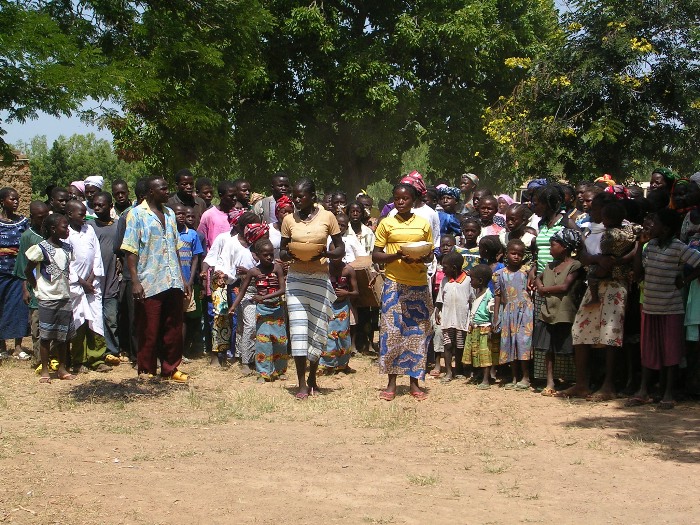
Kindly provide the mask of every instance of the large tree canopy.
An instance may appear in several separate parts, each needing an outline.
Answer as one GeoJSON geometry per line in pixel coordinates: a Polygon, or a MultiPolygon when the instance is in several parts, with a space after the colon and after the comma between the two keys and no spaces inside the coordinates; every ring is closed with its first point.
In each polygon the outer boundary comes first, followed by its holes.
{"type": "MultiPolygon", "coordinates": [[[[115,81],[110,67],[105,63],[101,50],[86,39],[86,33],[89,23],[82,18],[58,9],[57,4],[70,4],[70,2],[18,2],[0,0],[0,111],[6,112],[8,119],[22,121],[36,117],[39,110],[55,116],[71,114],[79,109],[82,101],[89,97],[106,99],[113,91],[115,81]]],[[[0,120],[0,153],[8,153],[8,146],[2,137],[5,133],[0,120]]]]}
{"type": "Polygon", "coordinates": [[[558,42],[531,64],[527,62],[513,65],[529,69],[529,73],[510,97],[500,100],[487,114],[485,130],[501,147],[500,164],[522,178],[541,174],[558,173],[572,181],[608,172],[623,180],[629,178],[646,179],[652,164],[668,165],[687,175],[696,170],[700,159],[697,145],[700,136],[700,0],[668,1],[574,0],[562,19],[563,29],[558,42]]]}
{"type": "Polygon", "coordinates": [[[220,177],[243,176],[261,180],[277,169],[313,176],[328,185],[340,183],[356,189],[382,177],[397,177],[403,153],[421,139],[429,145],[431,169],[450,177],[486,162],[489,148],[479,118],[487,106],[511,91],[523,73],[507,67],[508,59],[532,59],[556,30],[556,15],[551,2],[540,0],[431,0],[419,3],[350,1],[245,0],[159,1],[88,0],[69,2],[56,0],[12,5],[3,26],[13,28],[23,16],[45,21],[44,40],[25,42],[14,29],[12,50],[41,49],[32,63],[22,64],[17,52],[9,59],[26,77],[26,85],[34,87],[23,106],[10,94],[3,106],[25,109],[10,116],[20,118],[38,109],[55,113],[74,110],[83,97],[101,93],[116,102],[118,110],[104,112],[101,122],[114,133],[116,150],[122,158],[143,160],[152,172],[168,174],[182,166],[195,166],[198,172],[220,177]],[[45,94],[33,77],[54,63],[70,64],[63,78],[53,78],[45,94]]]}

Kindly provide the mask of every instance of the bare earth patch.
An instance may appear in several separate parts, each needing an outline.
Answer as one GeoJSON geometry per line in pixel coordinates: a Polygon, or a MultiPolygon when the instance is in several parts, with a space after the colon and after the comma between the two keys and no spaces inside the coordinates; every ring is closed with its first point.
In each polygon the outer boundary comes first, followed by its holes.
{"type": "Polygon", "coordinates": [[[137,382],[133,368],[123,365],[108,374],[82,374],[78,380],[41,385],[26,364],[7,360],[0,368],[0,522],[23,524],[276,524],[283,523],[351,524],[672,523],[699,523],[700,407],[694,403],[681,404],[673,411],[660,411],[651,406],[624,409],[622,400],[602,404],[546,398],[531,392],[507,391],[496,387],[484,392],[457,380],[447,384],[428,380],[429,400],[420,403],[408,396],[405,378],[395,401],[386,403],[377,397],[385,383],[368,357],[352,359],[356,374],[319,378],[322,393],[305,401],[294,400],[294,370],[288,381],[259,385],[251,378],[240,378],[234,369],[214,370],[200,360],[182,368],[194,378],[188,386],[137,382]]]}

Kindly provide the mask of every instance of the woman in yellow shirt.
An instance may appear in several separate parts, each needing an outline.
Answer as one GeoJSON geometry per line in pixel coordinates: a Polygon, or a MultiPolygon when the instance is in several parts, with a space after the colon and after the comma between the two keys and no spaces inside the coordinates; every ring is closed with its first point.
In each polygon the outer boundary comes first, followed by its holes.
{"type": "Polygon", "coordinates": [[[394,206],[398,214],[382,219],[375,233],[375,245],[372,255],[374,263],[386,265],[386,278],[383,291],[380,327],[380,352],[379,363],[380,373],[388,374],[388,386],[380,395],[383,400],[392,401],[396,394],[396,379],[399,374],[408,375],[410,379],[410,394],[418,400],[424,400],[428,395],[420,389],[418,381],[424,377],[428,345],[432,332],[431,318],[433,306],[428,282],[426,263],[432,262],[433,252],[422,259],[415,259],[402,254],[401,247],[404,243],[422,241],[433,243],[431,227],[425,219],[412,212],[414,201],[419,198],[416,189],[409,184],[399,183],[393,189],[394,206]]]}

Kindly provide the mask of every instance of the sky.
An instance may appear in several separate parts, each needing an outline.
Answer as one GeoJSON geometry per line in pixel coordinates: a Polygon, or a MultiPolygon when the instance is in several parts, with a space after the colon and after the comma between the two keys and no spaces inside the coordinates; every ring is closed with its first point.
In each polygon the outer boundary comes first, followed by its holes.
{"type": "Polygon", "coordinates": [[[98,138],[102,138],[111,142],[112,134],[106,129],[102,129],[98,127],[83,123],[77,116],[59,118],[39,112],[37,119],[24,122],[6,122],[7,113],[0,112],[1,125],[6,132],[3,138],[8,144],[15,144],[19,141],[29,142],[34,137],[38,135],[45,135],[49,145],[61,135],[68,137],[74,134],[84,134],[93,133],[98,138]]]}

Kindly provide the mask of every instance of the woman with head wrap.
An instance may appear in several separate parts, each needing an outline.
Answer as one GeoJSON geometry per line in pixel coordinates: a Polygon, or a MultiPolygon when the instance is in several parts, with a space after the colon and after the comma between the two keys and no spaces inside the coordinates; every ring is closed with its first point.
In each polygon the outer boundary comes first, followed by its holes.
{"type": "MultiPolygon", "coordinates": [[[[274,254],[275,260],[281,263],[279,255],[281,239],[281,224],[284,217],[294,211],[294,206],[290,198],[286,195],[282,195],[275,203],[275,215],[276,221],[272,223],[268,233],[270,241],[271,241],[274,249],[274,254]]],[[[288,265],[283,263],[283,266],[286,272],[288,265]]]]}
{"type": "Polygon", "coordinates": [[[445,235],[450,234],[456,236],[461,236],[460,220],[456,212],[458,206],[460,201],[460,189],[455,187],[441,186],[438,189],[439,202],[442,209],[437,212],[440,223],[440,235],[445,235]]]}
{"type": "Polygon", "coordinates": [[[497,215],[500,215],[505,221],[505,215],[507,208],[515,202],[508,194],[502,194],[497,196],[498,204],[498,211],[497,215]]]}
{"type": "Polygon", "coordinates": [[[578,251],[581,243],[581,234],[576,230],[565,228],[550,237],[550,253],[553,259],[536,278],[535,285],[538,295],[543,298],[540,309],[535,312],[535,326],[533,334],[533,347],[545,352],[547,383],[541,395],[550,396],[555,394],[554,373],[555,356],[573,355],[571,331],[577,308],[577,301],[583,281],[582,264],[572,257],[572,253],[578,251]]]}
{"type": "MultiPolygon", "coordinates": [[[[427,193],[427,188],[424,182],[421,174],[414,170],[406,176],[401,179],[399,183],[408,184],[415,188],[418,193],[419,198],[414,201],[413,208],[413,213],[427,220],[431,227],[433,238],[434,247],[439,247],[440,239],[440,219],[437,212],[427,205],[423,200],[427,193]]],[[[396,215],[396,210],[392,209],[387,216],[392,217],[396,215]]]]}
{"type": "Polygon", "coordinates": [[[72,200],[76,200],[83,201],[85,192],[85,185],[83,181],[73,181],[70,185],[68,189],[69,197],[72,200]]]}
{"type": "Polygon", "coordinates": [[[678,177],[672,170],[664,167],[657,167],[652,171],[650,179],[650,190],[664,189],[670,193],[673,184],[678,177]]]}
{"type": "MultiPolygon", "coordinates": [[[[87,176],[84,182],[84,191],[85,199],[84,203],[87,209],[86,212],[86,219],[92,219],[96,218],[93,208],[93,199],[96,194],[101,191],[104,184],[104,177],[97,175],[87,176]]],[[[112,218],[117,218],[116,216],[112,218]]]]}
{"type": "Polygon", "coordinates": [[[472,173],[465,173],[461,175],[460,182],[460,189],[462,196],[462,202],[464,203],[458,211],[458,213],[462,214],[474,211],[472,203],[473,193],[479,184],[479,177],[472,173]]]}

